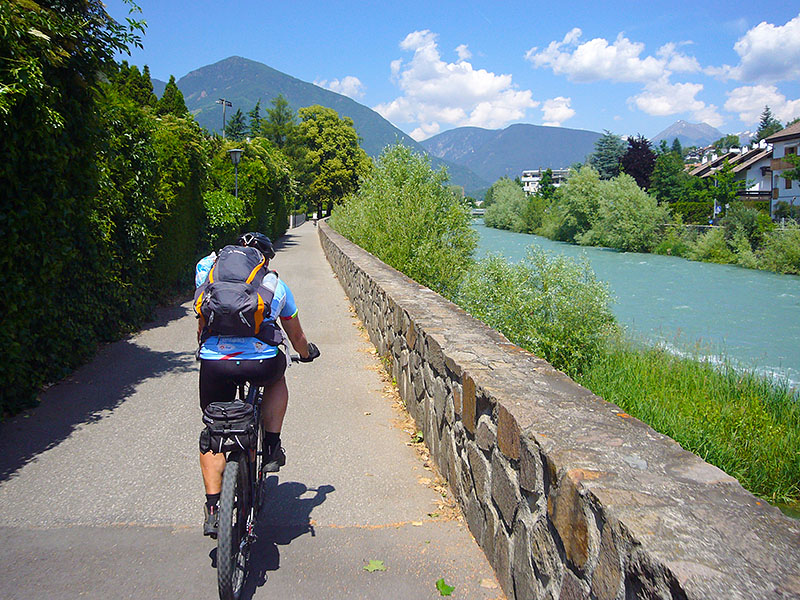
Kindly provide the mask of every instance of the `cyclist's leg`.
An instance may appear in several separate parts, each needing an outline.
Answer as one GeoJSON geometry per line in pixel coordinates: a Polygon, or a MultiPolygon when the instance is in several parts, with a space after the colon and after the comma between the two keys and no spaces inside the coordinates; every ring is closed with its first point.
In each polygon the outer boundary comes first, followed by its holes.
{"type": "MultiPolygon", "coordinates": [[[[219,401],[232,401],[235,397],[236,385],[230,378],[228,361],[202,360],[200,371],[200,405],[202,411],[210,402],[219,401]]],[[[222,477],[226,465],[225,454],[208,452],[199,454],[202,474],[207,495],[215,495],[221,493],[222,477]]]]}
{"type": "Polygon", "coordinates": [[[285,376],[281,376],[279,380],[271,384],[264,387],[264,394],[262,402],[262,423],[266,432],[280,433],[288,404],[288,388],[286,382],[285,376]]]}

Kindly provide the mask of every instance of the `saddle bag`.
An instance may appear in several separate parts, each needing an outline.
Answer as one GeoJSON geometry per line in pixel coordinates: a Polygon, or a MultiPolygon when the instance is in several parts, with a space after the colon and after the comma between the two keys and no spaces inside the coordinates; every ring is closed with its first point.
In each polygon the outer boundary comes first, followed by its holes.
{"type": "Polygon", "coordinates": [[[203,421],[206,426],[200,435],[199,445],[201,453],[213,452],[218,453],[226,452],[237,449],[245,450],[257,447],[257,431],[253,405],[239,400],[231,402],[215,402],[208,404],[203,413],[203,421]]]}

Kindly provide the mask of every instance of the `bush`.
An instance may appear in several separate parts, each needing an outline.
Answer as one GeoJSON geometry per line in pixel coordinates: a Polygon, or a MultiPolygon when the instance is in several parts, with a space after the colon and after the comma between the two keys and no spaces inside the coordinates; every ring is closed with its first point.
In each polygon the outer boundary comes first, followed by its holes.
{"type": "Polygon", "coordinates": [[[485,226],[518,232],[523,232],[527,231],[524,215],[527,205],[527,198],[521,187],[511,179],[504,177],[493,184],[490,195],[492,202],[486,209],[484,216],[485,226]]]}
{"type": "Polygon", "coordinates": [[[688,202],[677,202],[669,205],[675,216],[680,215],[686,224],[690,224],[707,225],[711,214],[712,214],[714,205],[713,201],[688,202]]]}
{"type": "Polygon", "coordinates": [[[734,202],[727,210],[725,215],[721,221],[721,225],[725,228],[725,237],[731,244],[737,236],[748,243],[750,250],[754,250],[762,245],[765,233],[774,227],[769,215],[754,208],[747,207],[740,202],[734,202]]]}
{"type": "Polygon", "coordinates": [[[206,224],[207,247],[216,250],[232,243],[236,238],[246,227],[246,213],[243,200],[221,190],[204,193],[203,198],[207,226],[206,224]]]}
{"type": "Polygon", "coordinates": [[[800,224],[792,221],[788,223],[784,229],[777,229],[767,233],[765,243],[760,253],[760,263],[762,268],[786,274],[800,274],[800,224]]]}
{"type": "MultiPolygon", "coordinates": [[[[601,182],[599,174],[596,170],[589,166],[585,166],[570,175],[565,184],[556,191],[556,202],[562,206],[563,213],[555,212],[549,218],[563,217],[556,230],[554,239],[561,241],[576,243],[584,233],[590,229],[596,220],[599,209],[601,190],[601,182]]],[[[552,228],[555,223],[551,222],[542,227],[552,228]]]]}
{"type": "Polygon", "coordinates": [[[472,315],[501,332],[513,342],[541,357],[568,374],[574,375],[587,368],[602,351],[610,334],[616,329],[615,320],[609,308],[610,296],[606,284],[598,281],[585,260],[578,262],[562,256],[551,256],[532,246],[525,260],[513,265],[500,256],[492,256],[478,262],[470,270],[455,298],[456,302],[472,315]]]}
{"type": "Polygon", "coordinates": [[[443,170],[433,171],[428,158],[414,153],[406,146],[396,145],[384,150],[371,173],[362,179],[357,193],[345,199],[344,203],[334,209],[330,222],[332,227],[347,238],[420,283],[448,297],[452,296],[470,264],[477,241],[477,233],[471,228],[471,211],[447,189],[447,173],[443,170]]]}
{"type": "Polygon", "coordinates": [[[725,237],[724,229],[720,228],[714,228],[709,231],[701,235],[690,249],[687,256],[691,260],[711,262],[723,264],[736,263],[736,258],[728,247],[725,237]]]}
{"type": "Polygon", "coordinates": [[[661,227],[669,220],[669,211],[638,186],[633,178],[623,173],[615,179],[602,182],[600,199],[596,219],[590,230],[581,241],[585,239],[590,240],[592,245],[600,245],[624,251],[639,252],[649,252],[656,246],[661,227]]]}

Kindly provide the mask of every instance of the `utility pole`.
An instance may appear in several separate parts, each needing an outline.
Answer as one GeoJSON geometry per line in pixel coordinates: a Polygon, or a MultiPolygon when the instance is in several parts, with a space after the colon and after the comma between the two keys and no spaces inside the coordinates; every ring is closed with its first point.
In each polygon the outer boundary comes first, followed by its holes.
{"type": "Polygon", "coordinates": [[[226,111],[226,107],[232,106],[231,102],[223,98],[216,100],[216,104],[222,104],[223,108],[223,120],[222,135],[223,141],[225,138],[225,131],[226,117],[225,119],[226,111]]]}

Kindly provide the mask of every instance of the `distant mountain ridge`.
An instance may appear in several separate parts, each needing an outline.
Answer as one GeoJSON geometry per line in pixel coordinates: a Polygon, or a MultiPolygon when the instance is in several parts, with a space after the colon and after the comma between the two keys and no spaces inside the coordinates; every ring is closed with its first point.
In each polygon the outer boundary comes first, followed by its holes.
{"type": "MultiPolygon", "coordinates": [[[[418,143],[370,108],[360,104],[348,97],[300,80],[261,63],[240,57],[232,57],[195,70],[178,80],[177,85],[183,94],[188,109],[193,114],[200,125],[211,131],[222,131],[222,108],[216,101],[223,97],[234,105],[228,108],[225,116],[229,117],[238,109],[247,114],[260,99],[263,115],[273,99],[282,93],[293,110],[316,104],[332,108],[342,117],[350,117],[362,141],[362,147],[371,157],[377,157],[385,147],[400,142],[420,153],[426,152],[418,143]]],[[[447,166],[452,182],[470,191],[488,187],[488,183],[464,167],[432,157],[434,167],[447,166]]]]}
{"type": "Polygon", "coordinates": [[[710,145],[724,136],[721,131],[705,123],[690,123],[683,120],[679,120],[652,138],[651,142],[654,146],[659,144],[661,140],[665,140],[669,146],[677,137],[682,146],[696,146],[701,147],[710,145]]]}
{"type": "Polygon", "coordinates": [[[443,132],[420,143],[433,155],[468,168],[482,178],[492,182],[504,176],[513,178],[521,175],[523,170],[546,168],[567,168],[576,163],[583,163],[588,155],[595,151],[594,144],[601,136],[600,132],[524,124],[513,124],[501,130],[491,130],[474,127],[462,127],[443,132]]]}

